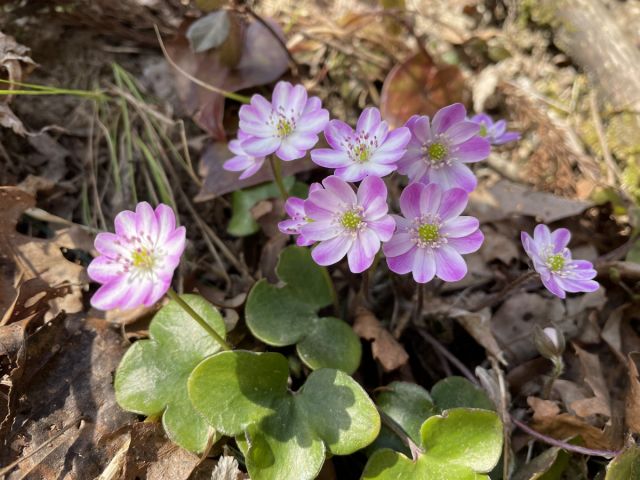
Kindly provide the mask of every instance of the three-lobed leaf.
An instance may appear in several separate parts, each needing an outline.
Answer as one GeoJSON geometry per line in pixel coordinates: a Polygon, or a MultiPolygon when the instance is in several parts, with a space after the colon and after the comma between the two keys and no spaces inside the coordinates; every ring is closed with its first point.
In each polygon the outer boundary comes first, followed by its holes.
{"type": "MultiPolygon", "coordinates": [[[[115,374],[115,390],[117,402],[123,409],[148,416],[162,415],[162,420],[166,433],[174,442],[188,450],[198,452],[203,451],[212,432],[210,427],[193,408],[187,394],[187,380],[194,367],[207,357],[221,351],[219,346],[175,301],[171,301],[155,315],[150,325],[148,339],[135,342],[124,356],[115,374]]],[[[194,295],[181,296],[221,337],[225,337],[225,326],[219,312],[202,297],[194,295]]]]}
{"type": "Polygon", "coordinates": [[[333,454],[345,455],[365,447],[374,440],[380,430],[380,421],[376,408],[360,385],[342,371],[331,369],[322,369],[312,372],[299,392],[293,393],[287,389],[288,370],[286,357],[276,353],[259,353],[244,351],[229,351],[207,358],[194,369],[189,380],[189,395],[193,405],[213,428],[228,435],[238,437],[238,443],[245,454],[249,474],[256,480],[301,480],[315,478],[323,464],[326,450],[333,454]]]}
{"type": "Polygon", "coordinates": [[[325,368],[336,368],[352,374],[359,366],[361,355],[361,344],[359,339],[348,325],[341,320],[331,317],[320,318],[317,314],[318,310],[332,304],[332,287],[326,269],[316,264],[311,257],[309,249],[291,246],[282,250],[276,271],[285,286],[276,286],[265,280],[259,281],[250,292],[245,310],[247,326],[255,337],[269,345],[284,346],[296,344],[296,348],[302,361],[312,369],[325,368]]]}

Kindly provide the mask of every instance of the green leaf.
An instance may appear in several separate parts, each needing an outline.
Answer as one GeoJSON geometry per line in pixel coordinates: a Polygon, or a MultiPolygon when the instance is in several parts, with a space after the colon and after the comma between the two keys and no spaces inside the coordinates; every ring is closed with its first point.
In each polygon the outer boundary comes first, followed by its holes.
{"type": "MultiPolygon", "coordinates": [[[[187,380],[194,367],[205,358],[220,351],[219,345],[175,302],[171,301],[156,314],[150,325],[148,340],[142,340],[134,343],[124,356],[116,372],[115,379],[116,400],[123,409],[148,416],[162,415],[162,420],[166,433],[174,442],[188,450],[198,452],[203,451],[212,432],[209,426],[192,407],[187,394],[187,380]]],[[[183,295],[182,298],[198,313],[203,317],[212,328],[224,338],[225,334],[225,326],[220,314],[202,297],[195,295],[183,295]]]]}
{"type": "Polygon", "coordinates": [[[440,411],[461,407],[466,408],[475,408],[491,410],[495,410],[495,406],[484,391],[463,377],[451,376],[440,381],[432,388],[431,393],[433,400],[440,411]]]}
{"type": "Polygon", "coordinates": [[[186,32],[186,36],[189,41],[192,51],[199,53],[220,46],[227,38],[229,34],[230,28],[229,16],[226,10],[219,10],[210,13],[200,18],[191,24],[186,32]]]}
{"type": "Polygon", "coordinates": [[[312,369],[323,368],[336,368],[351,374],[358,368],[361,356],[361,342],[348,324],[336,318],[319,318],[316,311],[332,303],[332,287],[326,269],[314,263],[308,248],[290,246],[282,251],[276,271],[278,275],[285,285],[281,287],[270,284],[265,280],[258,281],[248,296],[245,312],[247,325],[253,335],[260,340],[272,346],[284,346],[296,344],[298,353],[302,361],[312,369]]]}
{"type": "Polygon", "coordinates": [[[512,480],[560,480],[564,471],[568,465],[569,455],[564,451],[557,447],[553,447],[546,450],[539,455],[520,467],[513,475],[512,480]]]}
{"type": "Polygon", "coordinates": [[[380,409],[390,417],[406,432],[416,445],[420,445],[421,440],[420,433],[421,424],[428,418],[439,413],[433,402],[431,397],[425,389],[416,384],[404,382],[393,382],[387,386],[383,392],[378,395],[376,402],[380,409]]]}
{"type": "Polygon", "coordinates": [[[301,480],[315,478],[323,464],[326,450],[335,455],[346,455],[363,448],[374,440],[380,430],[380,421],[376,408],[361,387],[350,377],[339,370],[323,369],[312,372],[300,390],[294,394],[287,389],[287,359],[278,353],[258,353],[243,351],[227,351],[206,359],[194,369],[189,380],[189,396],[193,405],[216,430],[231,436],[238,436],[238,444],[245,454],[249,475],[256,480],[301,480]]]}
{"type": "MultiPolygon", "coordinates": [[[[272,182],[241,190],[237,190],[233,192],[232,199],[232,215],[228,225],[227,230],[230,234],[239,237],[251,235],[259,231],[259,225],[254,219],[251,213],[251,209],[259,202],[266,199],[278,197],[280,194],[276,184],[272,182]]],[[[294,177],[287,177],[283,179],[285,187],[290,190],[294,184],[294,177]]]]}
{"type": "Polygon", "coordinates": [[[607,469],[605,480],[627,480],[640,478],[640,447],[636,446],[632,446],[624,451],[612,460],[607,469]]]}
{"type": "Polygon", "coordinates": [[[491,411],[475,409],[453,409],[440,416],[431,416],[423,424],[421,430],[422,443],[425,450],[415,462],[400,453],[387,449],[380,450],[372,455],[363,472],[362,479],[392,480],[414,479],[419,480],[488,480],[487,473],[497,464],[502,452],[502,426],[497,414],[491,411]]]}

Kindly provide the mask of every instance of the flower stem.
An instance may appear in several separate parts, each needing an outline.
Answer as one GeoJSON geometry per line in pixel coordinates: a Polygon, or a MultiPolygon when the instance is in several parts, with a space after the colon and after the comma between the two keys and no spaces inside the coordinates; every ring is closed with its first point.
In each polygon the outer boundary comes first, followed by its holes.
{"type": "Polygon", "coordinates": [[[413,461],[417,461],[420,455],[425,452],[416,444],[398,423],[382,410],[378,407],[377,409],[380,416],[382,422],[394,433],[398,436],[409,449],[411,453],[413,461]]]}
{"type": "Polygon", "coordinates": [[[193,309],[171,288],[166,292],[170,299],[174,301],[188,314],[220,345],[221,349],[227,351],[231,350],[231,346],[193,309]]]}
{"type": "Polygon", "coordinates": [[[282,166],[280,160],[271,155],[269,159],[275,182],[280,192],[282,198],[285,202],[289,196],[287,190],[284,185],[282,174],[282,166]]]}
{"type": "Polygon", "coordinates": [[[498,303],[514,290],[538,274],[532,270],[523,274],[512,282],[504,287],[501,291],[494,295],[490,296],[484,301],[475,306],[470,307],[468,311],[476,312],[488,307],[492,307],[498,303]]]}
{"type": "Polygon", "coordinates": [[[554,383],[562,374],[564,370],[564,366],[561,358],[557,358],[552,360],[554,366],[551,374],[546,381],[543,390],[542,397],[545,401],[550,397],[552,389],[554,383]]]}

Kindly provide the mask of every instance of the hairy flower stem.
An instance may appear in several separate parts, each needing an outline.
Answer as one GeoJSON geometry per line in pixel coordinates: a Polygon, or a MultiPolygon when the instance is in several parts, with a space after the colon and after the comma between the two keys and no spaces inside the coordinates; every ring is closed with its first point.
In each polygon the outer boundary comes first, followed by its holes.
{"type": "Polygon", "coordinates": [[[409,449],[413,460],[416,461],[419,457],[424,452],[409,436],[399,424],[383,411],[378,407],[378,412],[381,418],[382,423],[386,426],[395,434],[402,440],[409,449]]]}
{"type": "Polygon", "coordinates": [[[530,271],[523,274],[512,282],[504,287],[500,292],[489,297],[475,306],[469,309],[469,311],[476,312],[488,307],[494,306],[506,297],[513,291],[538,274],[534,271],[530,271]]]}
{"type": "Polygon", "coordinates": [[[289,196],[284,184],[282,174],[282,165],[280,160],[276,159],[274,155],[270,155],[269,158],[270,163],[273,174],[274,180],[280,192],[282,198],[285,202],[289,196]]]}
{"type": "Polygon", "coordinates": [[[564,366],[561,358],[557,357],[552,360],[554,366],[552,371],[545,383],[542,394],[542,399],[546,400],[550,397],[552,389],[554,383],[562,374],[564,370],[564,366]]]}
{"type": "Polygon", "coordinates": [[[231,346],[195,311],[171,288],[166,292],[170,299],[174,301],[188,314],[220,345],[221,349],[227,351],[231,350],[231,346]]]}

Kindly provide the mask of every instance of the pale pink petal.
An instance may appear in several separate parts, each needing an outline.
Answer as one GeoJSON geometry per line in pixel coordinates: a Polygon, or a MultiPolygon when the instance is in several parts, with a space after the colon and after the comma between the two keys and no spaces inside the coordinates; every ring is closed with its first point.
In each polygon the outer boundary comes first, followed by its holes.
{"type": "Polygon", "coordinates": [[[429,170],[428,175],[431,182],[436,183],[441,186],[442,189],[447,190],[453,188],[461,188],[468,192],[470,192],[474,190],[477,184],[477,179],[471,170],[465,165],[455,162],[450,165],[442,167],[437,169],[433,168],[429,170]]]}
{"type": "Polygon", "coordinates": [[[448,129],[446,135],[448,140],[453,144],[459,144],[465,142],[478,133],[480,129],[479,125],[473,122],[467,121],[461,121],[448,129]]]}
{"type": "Polygon", "coordinates": [[[156,245],[162,245],[167,239],[171,233],[175,230],[176,224],[176,219],[175,214],[172,208],[164,204],[160,204],[155,208],[155,213],[158,223],[158,233],[156,243],[156,245]]]}
{"type": "Polygon", "coordinates": [[[384,153],[404,151],[411,138],[411,133],[409,129],[405,127],[400,127],[390,132],[386,137],[384,142],[378,147],[377,152],[384,153]]]}
{"type": "Polygon", "coordinates": [[[566,248],[570,241],[571,235],[569,230],[565,228],[559,228],[551,233],[550,238],[554,248],[554,252],[561,252],[565,248],[566,248]]]}
{"type": "Polygon", "coordinates": [[[296,130],[303,132],[310,132],[316,134],[324,129],[329,121],[329,112],[325,109],[320,109],[308,112],[303,114],[297,123],[296,130]]]}
{"type": "Polygon", "coordinates": [[[336,176],[332,175],[324,179],[322,182],[325,188],[336,195],[339,201],[349,205],[356,204],[357,200],[356,194],[348,183],[336,176]]]}
{"type": "Polygon", "coordinates": [[[474,233],[479,227],[479,221],[477,218],[469,216],[461,216],[447,220],[440,228],[440,233],[449,237],[456,238],[460,238],[474,233]]]}
{"type": "Polygon", "coordinates": [[[239,180],[243,180],[250,177],[259,171],[262,167],[265,161],[265,157],[258,158],[254,157],[255,162],[250,166],[239,176],[239,180]]]}
{"type": "Polygon", "coordinates": [[[336,215],[336,211],[340,208],[339,200],[331,191],[323,190],[312,192],[304,204],[305,212],[306,216],[316,221],[332,219],[336,215]]]}
{"type": "Polygon", "coordinates": [[[453,188],[443,192],[440,207],[438,211],[441,220],[445,221],[458,216],[463,212],[467,205],[468,199],[468,195],[466,191],[460,188],[453,188]]]}
{"type": "Polygon", "coordinates": [[[379,125],[381,121],[381,117],[380,112],[377,108],[373,107],[369,107],[364,109],[359,118],[356,127],[356,131],[359,133],[365,133],[372,137],[374,136],[379,125]]]}
{"type": "Polygon", "coordinates": [[[534,234],[533,238],[535,243],[539,246],[546,246],[552,244],[551,237],[551,233],[549,229],[546,225],[542,224],[537,224],[534,230],[534,234]]]}
{"type": "Polygon", "coordinates": [[[160,300],[170,288],[171,281],[163,279],[157,279],[153,284],[147,296],[144,300],[144,305],[148,307],[152,306],[160,300]]]}
{"type": "Polygon", "coordinates": [[[434,115],[432,123],[432,129],[435,134],[440,134],[448,130],[452,126],[457,123],[465,120],[466,116],[466,108],[460,103],[456,103],[441,109],[434,115]]]}
{"type": "Polygon", "coordinates": [[[330,149],[315,149],[310,152],[312,161],[318,165],[322,166],[322,167],[334,169],[349,166],[352,162],[348,155],[345,151],[330,149]]]}
{"type": "Polygon", "coordinates": [[[442,204],[443,190],[437,183],[430,183],[422,188],[419,205],[421,215],[434,215],[438,213],[442,204]]]}
{"type": "Polygon", "coordinates": [[[347,182],[358,182],[367,177],[369,170],[365,164],[356,163],[352,163],[345,167],[337,168],[333,174],[338,177],[347,182]]]}
{"type": "Polygon", "coordinates": [[[485,138],[479,137],[473,137],[456,147],[454,154],[457,159],[458,160],[463,163],[474,163],[485,159],[489,156],[490,150],[490,143],[485,138]]]}
{"type": "Polygon", "coordinates": [[[357,198],[358,204],[364,207],[367,212],[367,206],[378,199],[384,199],[386,204],[387,194],[387,188],[383,180],[377,177],[369,176],[363,180],[358,189],[357,194],[357,198]]]}
{"type": "Polygon", "coordinates": [[[255,157],[242,155],[240,156],[235,156],[226,161],[223,165],[223,169],[230,171],[243,171],[255,164],[255,157]]]}
{"type": "Polygon", "coordinates": [[[429,142],[433,139],[432,129],[430,124],[430,120],[428,116],[420,116],[415,119],[410,127],[413,135],[420,145],[425,144],[429,142]]]}
{"type": "Polygon", "coordinates": [[[414,257],[419,249],[415,247],[400,255],[392,257],[387,256],[386,258],[389,269],[395,273],[402,275],[411,272],[413,268],[414,262],[414,257]]]}
{"type": "Polygon", "coordinates": [[[473,233],[464,237],[456,238],[449,238],[447,244],[456,250],[459,254],[467,254],[475,252],[481,247],[484,239],[484,236],[481,230],[478,230],[473,233]]]}
{"type": "Polygon", "coordinates": [[[467,266],[461,255],[453,248],[447,245],[443,245],[435,250],[436,275],[444,281],[453,282],[461,280],[467,274],[467,266]]]}
{"type": "Polygon", "coordinates": [[[307,151],[298,148],[291,142],[289,138],[286,138],[282,140],[279,148],[277,149],[275,153],[281,160],[286,161],[292,161],[304,157],[307,151]]]}
{"type": "Polygon", "coordinates": [[[158,246],[165,250],[169,255],[181,255],[184,251],[186,244],[186,229],[183,225],[171,233],[163,244],[158,246]]]}
{"type": "Polygon", "coordinates": [[[395,257],[403,254],[409,251],[415,244],[410,234],[406,232],[396,232],[388,242],[383,244],[383,253],[388,257],[395,257]]]}
{"type": "Polygon", "coordinates": [[[289,99],[292,95],[293,86],[290,82],[284,81],[279,81],[275,86],[273,91],[272,98],[272,103],[274,110],[279,111],[289,111],[289,99]]]}
{"type": "Polygon", "coordinates": [[[120,256],[129,258],[131,251],[131,247],[125,244],[122,238],[118,235],[108,232],[99,232],[96,236],[94,243],[96,250],[101,254],[113,259],[115,259],[120,256]]]}
{"type": "Polygon", "coordinates": [[[326,266],[334,264],[341,260],[347,253],[354,243],[354,238],[350,235],[342,235],[329,240],[321,242],[312,250],[312,257],[319,265],[326,266]]]}
{"type": "Polygon", "coordinates": [[[115,218],[114,223],[115,229],[115,233],[119,236],[127,238],[132,238],[137,235],[136,224],[136,216],[134,212],[127,210],[119,213],[115,218]]]}
{"type": "Polygon", "coordinates": [[[541,280],[544,286],[553,294],[563,299],[566,298],[566,293],[559,284],[556,279],[553,275],[545,276],[541,276],[541,280]]]}
{"type": "Polygon", "coordinates": [[[400,200],[399,201],[401,211],[405,218],[412,219],[417,218],[421,216],[420,199],[424,185],[417,183],[412,183],[403,190],[400,196],[400,200]]]}
{"type": "Polygon", "coordinates": [[[131,285],[128,294],[124,296],[118,307],[119,309],[126,310],[134,308],[143,305],[153,288],[153,282],[149,277],[144,277],[140,279],[136,279],[134,284],[131,285]]]}
{"type": "Polygon", "coordinates": [[[87,268],[87,272],[92,281],[103,283],[107,283],[114,280],[117,277],[123,273],[123,268],[121,264],[105,256],[100,256],[93,259],[87,268]]]}
{"type": "Polygon", "coordinates": [[[353,129],[346,123],[339,120],[330,120],[324,130],[324,134],[328,144],[334,149],[339,150],[346,150],[351,138],[354,133],[353,129]]]}
{"type": "Polygon", "coordinates": [[[280,147],[281,139],[275,136],[269,137],[252,137],[247,139],[242,142],[242,147],[248,155],[263,157],[275,152],[280,147]]]}
{"type": "Polygon", "coordinates": [[[381,241],[388,241],[392,236],[395,230],[396,226],[394,219],[389,214],[379,219],[371,221],[367,221],[368,228],[372,230],[379,237],[381,241]]]}
{"type": "Polygon", "coordinates": [[[355,241],[347,254],[349,267],[353,273],[361,273],[370,267],[376,255],[380,248],[380,240],[374,232],[368,229],[364,229],[359,232],[355,241]]]}
{"type": "Polygon", "coordinates": [[[587,280],[575,279],[563,277],[556,277],[555,279],[558,285],[564,290],[568,292],[574,293],[587,292],[593,292],[599,289],[600,286],[599,283],[593,280],[587,280]]]}
{"type": "Polygon", "coordinates": [[[322,105],[321,99],[316,96],[312,96],[314,97],[309,97],[302,113],[303,116],[307,114],[308,113],[321,109],[322,105]]]}
{"type": "Polygon", "coordinates": [[[418,283],[426,283],[432,280],[436,272],[436,262],[434,257],[434,253],[431,249],[425,248],[417,248],[414,256],[412,270],[414,280],[418,283]]]}
{"type": "Polygon", "coordinates": [[[127,275],[122,275],[101,286],[91,298],[91,305],[95,308],[102,310],[109,310],[119,308],[123,304],[123,300],[132,287],[129,281],[127,275]]]}
{"type": "Polygon", "coordinates": [[[324,241],[329,240],[341,234],[342,229],[330,220],[323,220],[321,221],[316,221],[303,224],[300,228],[300,233],[304,235],[307,239],[315,241],[324,241]]]}
{"type": "Polygon", "coordinates": [[[299,217],[301,218],[305,216],[304,205],[304,200],[300,198],[296,197],[289,197],[285,203],[285,210],[288,215],[292,217],[299,217]]]}

